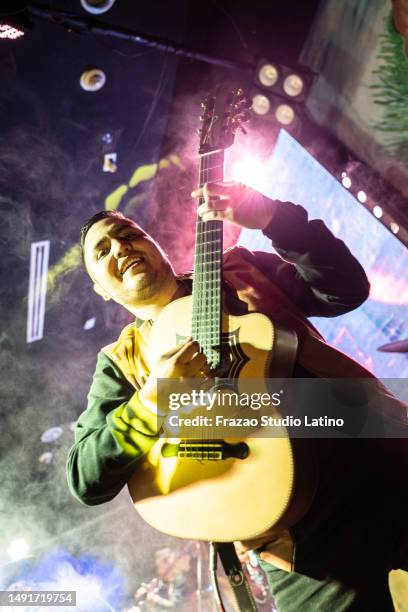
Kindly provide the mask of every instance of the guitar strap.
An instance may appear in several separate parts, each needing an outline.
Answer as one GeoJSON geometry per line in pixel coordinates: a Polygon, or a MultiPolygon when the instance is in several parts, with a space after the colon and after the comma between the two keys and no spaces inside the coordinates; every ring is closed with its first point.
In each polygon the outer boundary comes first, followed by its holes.
{"type": "Polygon", "coordinates": [[[213,543],[219,555],[226,575],[228,579],[240,612],[257,612],[256,605],[247,580],[242,568],[241,562],[238,557],[233,543],[228,542],[224,543],[213,543]]]}

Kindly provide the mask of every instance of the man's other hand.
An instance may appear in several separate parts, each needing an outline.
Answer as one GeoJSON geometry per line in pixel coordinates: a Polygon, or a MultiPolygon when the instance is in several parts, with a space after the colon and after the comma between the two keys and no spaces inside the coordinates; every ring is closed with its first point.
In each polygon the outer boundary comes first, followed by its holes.
{"type": "Polygon", "coordinates": [[[139,392],[139,396],[142,402],[152,409],[155,404],[157,407],[157,379],[184,379],[201,378],[209,375],[210,369],[205,356],[201,351],[198,343],[189,338],[186,342],[161,355],[149,375],[139,392]]]}
{"type": "Polygon", "coordinates": [[[192,192],[192,197],[205,199],[197,209],[199,215],[203,221],[216,220],[228,221],[243,227],[254,229],[263,229],[268,225],[272,218],[274,211],[274,202],[251,188],[241,183],[231,181],[229,182],[218,182],[206,183],[201,187],[192,192]]]}

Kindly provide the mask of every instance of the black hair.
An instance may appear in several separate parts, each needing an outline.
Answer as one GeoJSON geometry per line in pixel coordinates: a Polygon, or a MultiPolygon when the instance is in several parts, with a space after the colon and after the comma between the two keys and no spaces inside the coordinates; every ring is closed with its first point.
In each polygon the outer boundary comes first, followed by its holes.
{"type": "Polygon", "coordinates": [[[133,221],[118,211],[100,211],[87,220],[82,226],[80,232],[80,241],[82,253],[83,261],[84,259],[84,245],[86,236],[91,227],[100,220],[113,217],[113,218],[126,219],[133,223],[133,221]]]}

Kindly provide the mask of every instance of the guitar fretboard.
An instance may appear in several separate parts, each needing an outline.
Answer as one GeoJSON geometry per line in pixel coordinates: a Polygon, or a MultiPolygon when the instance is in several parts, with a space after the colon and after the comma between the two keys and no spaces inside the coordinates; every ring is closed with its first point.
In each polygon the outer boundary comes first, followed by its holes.
{"type": "MultiPolygon", "coordinates": [[[[204,353],[210,366],[215,369],[220,363],[221,357],[219,349],[221,342],[221,279],[223,244],[223,221],[211,221],[203,222],[197,213],[196,226],[196,239],[194,264],[192,322],[192,337],[199,342],[201,349],[204,353]]],[[[205,182],[223,181],[224,150],[219,150],[199,156],[199,186],[203,186],[205,182]]],[[[199,198],[198,205],[203,204],[203,199],[199,198]]]]}

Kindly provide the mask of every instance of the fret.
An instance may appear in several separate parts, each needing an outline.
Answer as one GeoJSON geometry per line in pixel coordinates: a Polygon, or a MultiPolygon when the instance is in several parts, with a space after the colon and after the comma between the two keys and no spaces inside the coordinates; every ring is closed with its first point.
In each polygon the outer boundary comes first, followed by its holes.
{"type": "Polygon", "coordinates": [[[199,158],[201,158],[207,156],[212,156],[218,153],[223,153],[223,150],[221,149],[217,149],[217,150],[206,152],[199,154],[199,158]]]}

